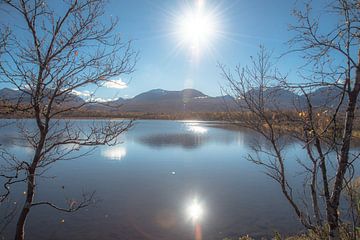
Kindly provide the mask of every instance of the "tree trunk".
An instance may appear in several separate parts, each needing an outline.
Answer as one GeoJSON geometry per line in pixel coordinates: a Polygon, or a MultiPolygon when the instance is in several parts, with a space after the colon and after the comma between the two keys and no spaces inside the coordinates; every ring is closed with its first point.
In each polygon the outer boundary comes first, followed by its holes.
{"type": "Polygon", "coordinates": [[[337,207],[329,207],[327,210],[327,218],[329,226],[329,240],[340,240],[340,236],[339,221],[338,216],[337,207]]]}
{"type": "Polygon", "coordinates": [[[38,163],[41,158],[41,153],[43,149],[48,129],[48,121],[45,125],[41,122],[39,105],[34,105],[35,113],[35,117],[40,133],[40,137],[31,165],[28,169],[27,185],[27,189],[25,202],[17,222],[15,237],[15,240],[24,240],[25,232],[25,228],[26,220],[32,206],[34,196],[35,184],[35,174],[37,167],[38,163]]]}
{"type": "Polygon", "coordinates": [[[339,217],[337,212],[339,205],[340,197],[343,186],[344,177],[348,167],[348,155],[349,153],[352,135],[353,125],[355,117],[355,110],[356,108],[358,95],[360,91],[360,49],[358,55],[358,64],[356,70],[354,89],[350,92],[349,97],[349,102],[348,107],[346,113],[345,126],[341,151],[340,158],[339,166],[336,174],[333,192],[330,203],[327,207],[328,220],[330,233],[329,238],[331,240],[340,239],[339,228],[339,217]]]}
{"type": "Polygon", "coordinates": [[[27,217],[30,211],[31,205],[33,201],[35,184],[35,174],[34,176],[35,171],[33,170],[29,170],[28,182],[27,187],[27,194],[25,202],[22,210],[17,222],[15,238],[15,240],[24,240],[25,232],[24,230],[27,217]]]}

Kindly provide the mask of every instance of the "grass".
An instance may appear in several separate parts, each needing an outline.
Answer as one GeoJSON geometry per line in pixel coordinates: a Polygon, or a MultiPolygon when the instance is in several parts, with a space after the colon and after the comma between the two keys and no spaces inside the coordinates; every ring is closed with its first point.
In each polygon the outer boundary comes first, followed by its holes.
{"type": "MultiPolygon", "coordinates": [[[[268,239],[269,240],[322,240],[327,240],[329,236],[328,228],[327,225],[322,228],[320,228],[316,231],[309,230],[307,233],[284,237],[280,233],[276,232],[272,238],[268,239]]],[[[348,224],[343,223],[340,229],[340,239],[343,240],[349,240],[358,239],[360,233],[358,229],[355,238],[354,235],[350,230],[351,226],[348,224]]],[[[246,235],[238,238],[225,238],[222,240],[255,240],[250,236],[246,235]]],[[[265,240],[267,239],[263,239],[261,240],[265,240]]]]}

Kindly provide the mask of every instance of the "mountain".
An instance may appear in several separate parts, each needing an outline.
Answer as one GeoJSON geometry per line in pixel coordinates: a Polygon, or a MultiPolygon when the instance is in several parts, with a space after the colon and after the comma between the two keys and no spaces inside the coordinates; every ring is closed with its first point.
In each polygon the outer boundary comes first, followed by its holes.
{"type": "Polygon", "coordinates": [[[121,104],[125,103],[126,99],[119,97],[121,98],[119,98],[116,100],[112,101],[112,103],[117,104],[121,104]]]}
{"type": "Polygon", "coordinates": [[[194,89],[185,89],[181,91],[168,91],[161,89],[156,89],[143,93],[142,93],[138,95],[133,98],[134,101],[160,101],[175,100],[173,99],[188,101],[195,98],[207,97],[206,95],[199,91],[194,89]]]}
{"type": "MultiPolygon", "coordinates": [[[[14,103],[19,103],[26,104],[30,103],[31,99],[30,95],[26,93],[20,91],[7,88],[4,88],[0,90],[0,101],[14,103]]],[[[78,96],[74,94],[69,93],[69,94],[55,98],[55,103],[59,104],[74,105],[80,105],[86,102],[85,101],[85,100],[78,96]]],[[[47,102],[49,99],[45,97],[43,98],[43,102],[47,102]]],[[[48,92],[49,97],[52,94],[50,89],[48,92]]]]}
{"type": "Polygon", "coordinates": [[[12,103],[23,102],[30,102],[30,96],[26,94],[19,91],[8,88],[4,88],[0,90],[0,101],[7,101],[12,103]]]}
{"type": "MultiPolygon", "coordinates": [[[[341,98],[342,92],[342,91],[339,87],[333,86],[326,86],[328,87],[323,87],[316,90],[309,94],[309,98],[314,106],[319,107],[328,107],[332,108],[337,107],[341,98]]],[[[345,104],[348,100],[348,96],[346,94],[344,97],[344,102],[345,104]]],[[[341,106],[344,107],[346,106],[341,106]]]]}
{"type": "MultiPolygon", "coordinates": [[[[144,113],[181,113],[188,112],[223,112],[229,110],[239,110],[238,106],[244,105],[244,100],[239,99],[235,100],[233,97],[228,95],[224,96],[212,97],[194,89],[186,89],[179,91],[169,91],[162,89],[154,89],[140,94],[130,99],[126,99],[120,98],[114,101],[103,103],[95,103],[86,105],[85,110],[98,111],[144,113]]],[[[278,87],[272,87],[264,90],[263,92],[266,108],[271,109],[292,109],[296,106],[301,108],[306,106],[306,99],[304,95],[299,95],[291,91],[278,87]]],[[[334,108],[340,99],[341,90],[336,87],[323,87],[314,90],[308,95],[314,107],[325,107],[334,108]]],[[[15,103],[21,98],[21,102],[26,103],[30,103],[30,97],[19,92],[8,88],[0,89],[0,100],[6,100],[15,103]]],[[[86,101],[74,94],[68,94],[65,99],[57,98],[55,103],[70,105],[81,105],[86,101]]],[[[251,98],[255,101],[259,100],[260,89],[253,89],[247,92],[247,96],[251,98]]],[[[348,98],[345,97],[345,104],[348,98]]]]}
{"type": "Polygon", "coordinates": [[[223,99],[222,97],[211,97],[195,89],[185,89],[181,91],[169,91],[161,89],[155,89],[138,95],[131,99],[124,100],[119,102],[118,100],[111,102],[111,105],[122,104],[120,111],[125,112],[140,112],[163,113],[188,112],[214,112],[225,111],[226,109],[225,103],[233,105],[233,99],[228,97],[223,99]]]}
{"type": "Polygon", "coordinates": [[[259,97],[261,92],[262,92],[263,96],[262,99],[264,99],[264,104],[266,108],[271,109],[277,109],[275,108],[284,109],[289,109],[294,108],[294,105],[298,107],[303,106],[305,98],[304,100],[303,96],[296,95],[295,93],[283,88],[279,87],[270,87],[260,91],[259,89],[253,89],[247,92],[246,94],[248,98],[253,99],[253,101],[258,102],[259,97]]]}

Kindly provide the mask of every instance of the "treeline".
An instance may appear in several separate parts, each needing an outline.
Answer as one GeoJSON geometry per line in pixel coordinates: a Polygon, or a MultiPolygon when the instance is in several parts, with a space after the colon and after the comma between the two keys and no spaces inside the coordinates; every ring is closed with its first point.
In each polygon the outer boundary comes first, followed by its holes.
{"type": "Polygon", "coordinates": [[[192,120],[225,121],[229,120],[229,114],[226,112],[188,112],[166,113],[139,112],[125,112],[117,111],[113,112],[105,111],[77,111],[75,112],[69,112],[62,115],[62,117],[69,118],[114,118],[137,119],[152,119],[157,120],[155,119],[162,120],[192,120]]]}
{"type": "MultiPolygon", "coordinates": [[[[166,120],[191,120],[214,121],[226,121],[241,125],[242,122],[251,122],[257,117],[252,113],[244,111],[222,112],[188,112],[166,113],[138,112],[123,112],[115,108],[111,109],[97,110],[91,110],[83,108],[70,111],[66,111],[63,113],[58,115],[58,118],[92,119],[108,119],[112,118],[125,119],[143,119],[166,120]]],[[[301,122],[307,117],[305,112],[301,112],[293,110],[285,110],[281,111],[269,110],[266,113],[274,122],[286,132],[293,131],[301,131],[301,122]]],[[[32,118],[33,114],[26,105],[16,107],[15,111],[12,105],[0,104],[0,118],[32,118]]],[[[312,116],[316,118],[320,128],[326,125],[331,120],[332,112],[328,110],[319,110],[312,116]]],[[[356,118],[353,135],[360,138],[360,118],[356,118]]],[[[331,131],[340,131],[343,129],[333,129],[331,131]]],[[[57,106],[57,110],[61,110],[61,107],[57,106]]]]}
{"type": "MultiPolygon", "coordinates": [[[[59,118],[114,118],[137,119],[152,119],[175,120],[195,120],[224,121],[229,120],[229,114],[226,112],[188,112],[166,113],[138,112],[126,112],[120,111],[115,108],[105,108],[105,110],[92,110],[81,108],[67,111],[58,115],[59,118]]],[[[16,111],[13,106],[4,104],[0,104],[0,118],[32,118],[33,114],[31,109],[24,105],[16,107],[16,111]]],[[[56,110],[61,111],[61,107],[58,106],[56,110]]]]}

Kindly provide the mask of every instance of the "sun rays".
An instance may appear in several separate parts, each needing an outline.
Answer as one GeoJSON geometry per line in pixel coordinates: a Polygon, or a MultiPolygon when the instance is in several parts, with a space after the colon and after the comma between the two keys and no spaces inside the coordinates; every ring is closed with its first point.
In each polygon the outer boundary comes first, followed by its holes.
{"type": "Polygon", "coordinates": [[[222,18],[222,14],[218,5],[214,6],[207,5],[205,0],[195,0],[197,1],[187,2],[180,7],[176,12],[170,12],[172,20],[170,33],[176,43],[172,55],[176,55],[180,52],[186,52],[190,57],[188,60],[193,63],[199,61],[202,56],[207,55],[215,56],[215,45],[218,44],[218,40],[222,37],[222,31],[221,26],[222,18]]]}
{"type": "Polygon", "coordinates": [[[200,51],[205,49],[209,47],[216,36],[217,32],[218,24],[215,16],[210,12],[206,10],[203,1],[198,1],[193,8],[189,8],[183,13],[178,17],[177,21],[176,29],[177,37],[181,44],[190,49],[194,54],[200,54],[200,51]]]}

